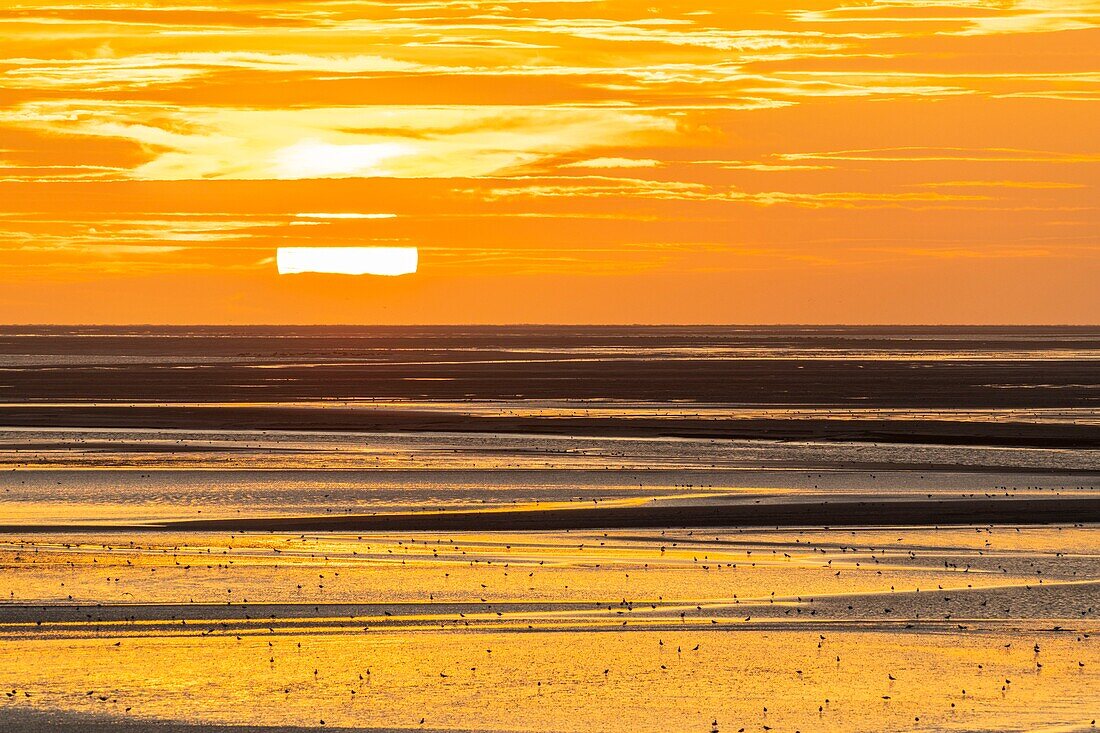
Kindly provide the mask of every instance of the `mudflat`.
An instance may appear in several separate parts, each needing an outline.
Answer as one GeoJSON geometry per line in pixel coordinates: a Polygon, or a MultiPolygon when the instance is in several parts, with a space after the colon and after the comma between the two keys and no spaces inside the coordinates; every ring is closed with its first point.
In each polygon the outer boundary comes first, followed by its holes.
{"type": "Polygon", "coordinates": [[[125,731],[139,733],[347,731],[811,730],[840,732],[925,729],[1090,731],[1100,702],[1100,540],[1100,330],[1093,328],[157,328],[8,328],[0,331],[0,727],[23,731],[125,731]]]}

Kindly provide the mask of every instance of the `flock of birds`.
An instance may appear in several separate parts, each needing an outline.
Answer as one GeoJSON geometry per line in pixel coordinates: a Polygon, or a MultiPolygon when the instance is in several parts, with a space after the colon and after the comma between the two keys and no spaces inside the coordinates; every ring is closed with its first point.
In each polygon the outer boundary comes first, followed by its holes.
{"type": "MultiPolygon", "coordinates": [[[[482,631],[545,631],[573,615],[589,627],[657,633],[653,672],[677,678],[717,673],[705,666],[719,663],[704,636],[684,645],[683,635],[731,628],[784,629],[816,634],[815,649],[791,660],[791,686],[822,676],[824,654],[836,672],[858,676],[865,660],[842,662],[842,654],[828,654],[832,640],[846,631],[824,633],[839,621],[865,631],[880,628],[956,633],[996,629],[1000,620],[1020,618],[1007,603],[1064,587],[1064,581],[1082,580],[1077,569],[1058,569],[1070,553],[1007,553],[995,535],[1016,530],[981,528],[972,531],[987,538],[958,545],[928,546],[929,535],[893,546],[851,545],[861,535],[844,531],[780,533],[773,541],[756,533],[659,532],[643,538],[591,533],[524,540],[529,546],[496,545],[497,538],[232,535],[187,538],[185,545],[141,541],[91,543],[91,537],[0,544],[0,563],[90,591],[84,581],[95,580],[103,599],[129,593],[134,606],[96,601],[66,593],[32,604],[16,590],[41,593],[42,587],[9,588],[7,604],[0,604],[0,630],[64,637],[79,621],[77,633],[110,639],[107,651],[142,644],[142,634],[184,634],[232,640],[242,661],[258,655],[269,677],[285,668],[298,670],[308,658],[309,630],[302,631],[301,619],[334,613],[326,595],[337,585],[357,584],[356,568],[381,565],[399,572],[410,564],[434,566],[465,589],[466,598],[434,592],[414,603],[358,604],[345,619],[325,619],[347,633],[418,631],[433,627],[482,631]],[[668,566],[699,573],[700,602],[648,597],[590,601],[586,610],[578,604],[557,615],[538,603],[504,601],[494,579],[517,578],[518,586],[545,592],[536,575],[568,581],[615,578],[614,587],[628,590],[640,575],[668,566]],[[763,595],[728,593],[739,584],[731,570],[815,566],[826,579],[843,572],[898,580],[910,575],[942,579],[931,588],[897,590],[884,579],[876,592],[802,595],[778,588],[763,595]],[[242,584],[222,586],[216,600],[188,597],[169,609],[159,602],[139,605],[150,586],[195,588],[188,578],[199,571],[198,586],[211,592],[211,572],[224,580],[236,576],[242,584]],[[289,573],[278,603],[265,598],[273,590],[247,582],[257,564],[289,573]],[[777,626],[775,621],[804,615],[824,625],[777,626]],[[991,577],[1002,587],[986,592],[991,577]],[[677,643],[666,643],[665,634],[677,634],[677,643]],[[640,546],[649,554],[644,561],[636,556],[640,546]],[[302,582],[312,568],[313,584],[302,582]]],[[[1088,625],[1036,627],[1030,670],[1016,667],[1017,674],[1041,674],[1053,665],[1061,675],[1071,663],[1081,675],[1091,674],[1095,649],[1088,625]],[[1048,660],[1041,640],[1054,635],[1061,652],[1048,660]],[[1072,635],[1081,652],[1072,660],[1062,644],[1072,635]]],[[[1002,698],[1012,695],[1013,677],[993,678],[1005,661],[976,661],[985,689],[945,691],[944,710],[956,712],[964,701],[990,696],[995,683],[1002,698]]],[[[353,681],[320,665],[311,670],[315,685],[346,688],[347,703],[362,697],[379,674],[370,667],[356,671],[353,681]]],[[[594,681],[626,686],[640,671],[616,658],[610,665],[597,658],[583,660],[594,681]]],[[[440,684],[470,684],[494,655],[486,646],[483,661],[433,671],[440,684]]],[[[92,690],[82,696],[116,714],[136,714],[118,689],[92,690]]],[[[880,697],[884,706],[896,704],[896,686],[914,681],[911,668],[887,670],[880,697]]],[[[36,703],[49,692],[15,686],[3,693],[6,704],[36,703]]],[[[764,705],[750,731],[779,729],[789,721],[764,705]]],[[[833,692],[812,704],[818,716],[827,716],[844,694],[833,692]]],[[[298,681],[279,686],[284,701],[312,692],[298,681]]],[[[530,675],[535,696],[561,682],[530,675]]],[[[1072,609],[1078,619],[1096,619],[1093,606],[1072,609]]],[[[638,646],[634,662],[645,663],[645,650],[638,646]]],[[[1071,558],[1084,569],[1088,558],[1071,558]]],[[[317,698],[331,701],[332,689],[317,698]]],[[[332,715],[316,724],[330,726],[332,715]]]]}

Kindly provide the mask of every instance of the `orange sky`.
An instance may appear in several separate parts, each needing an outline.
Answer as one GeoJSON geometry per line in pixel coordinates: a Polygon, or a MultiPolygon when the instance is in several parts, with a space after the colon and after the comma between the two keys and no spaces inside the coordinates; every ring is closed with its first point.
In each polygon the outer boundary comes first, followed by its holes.
{"type": "Polygon", "coordinates": [[[944,1],[753,0],[732,2],[446,0],[207,2],[0,1],[0,322],[191,323],[734,322],[1097,323],[1100,315],[1100,0],[944,1]],[[277,246],[417,246],[421,270],[400,278],[276,274],[277,246]]]}

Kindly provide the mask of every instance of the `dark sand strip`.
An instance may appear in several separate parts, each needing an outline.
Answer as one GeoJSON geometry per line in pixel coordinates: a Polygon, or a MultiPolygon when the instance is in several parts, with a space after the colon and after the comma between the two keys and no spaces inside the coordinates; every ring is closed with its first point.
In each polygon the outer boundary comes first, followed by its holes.
{"type": "Polygon", "coordinates": [[[364,515],[210,519],[178,521],[139,525],[0,525],[0,533],[163,531],[212,531],[293,533],[323,531],[356,532],[455,531],[555,531],[581,529],[744,527],[811,527],[1065,524],[1100,523],[1100,497],[1067,498],[868,501],[737,505],[641,506],[600,508],[533,509],[496,511],[452,511],[364,515]]]}
{"type": "Polygon", "coordinates": [[[466,415],[442,410],[393,410],[365,408],[329,409],[311,407],[106,405],[82,406],[25,406],[0,408],[0,427],[233,430],[396,432],[461,432],[608,437],[667,437],[718,439],[853,442],[1100,449],[1100,427],[1090,425],[940,420],[796,419],[709,419],[685,417],[555,417],[466,415]]]}
{"type": "Polygon", "coordinates": [[[406,728],[311,726],[260,726],[207,723],[193,724],[170,721],[136,719],[115,715],[56,710],[41,710],[29,707],[21,709],[12,703],[0,707],[0,730],[24,733],[207,733],[214,731],[229,733],[306,733],[310,731],[327,731],[331,733],[445,733],[461,733],[452,729],[427,728],[413,724],[406,728]]]}
{"type": "MultiPolygon", "coordinates": [[[[0,603],[0,624],[41,623],[45,624],[74,623],[124,623],[136,621],[219,621],[232,625],[226,628],[242,628],[249,624],[269,624],[275,621],[352,621],[361,629],[360,619],[369,618],[377,622],[382,618],[394,622],[426,615],[455,617],[464,613],[472,618],[491,611],[512,614],[593,611],[592,601],[518,602],[397,602],[358,603],[302,603],[296,602],[274,603],[255,602],[213,603],[131,603],[127,604],[67,603],[25,604],[0,603]]],[[[678,605],[671,601],[652,604],[658,607],[678,605]]]]}

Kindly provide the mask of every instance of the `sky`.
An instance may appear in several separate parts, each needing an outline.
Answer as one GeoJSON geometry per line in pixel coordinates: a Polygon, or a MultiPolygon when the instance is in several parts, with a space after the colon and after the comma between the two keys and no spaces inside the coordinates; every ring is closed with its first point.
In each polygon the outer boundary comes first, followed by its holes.
{"type": "Polygon", "coordinates": [[[0,322],[21,323],[1100,323],[1100,0],[748,0],[735,2],[439,0],[196,2],[0,0],[0,322]],[[418,272],[404,275],[278,274],[278,247],[416,247],[418,272]]]}

